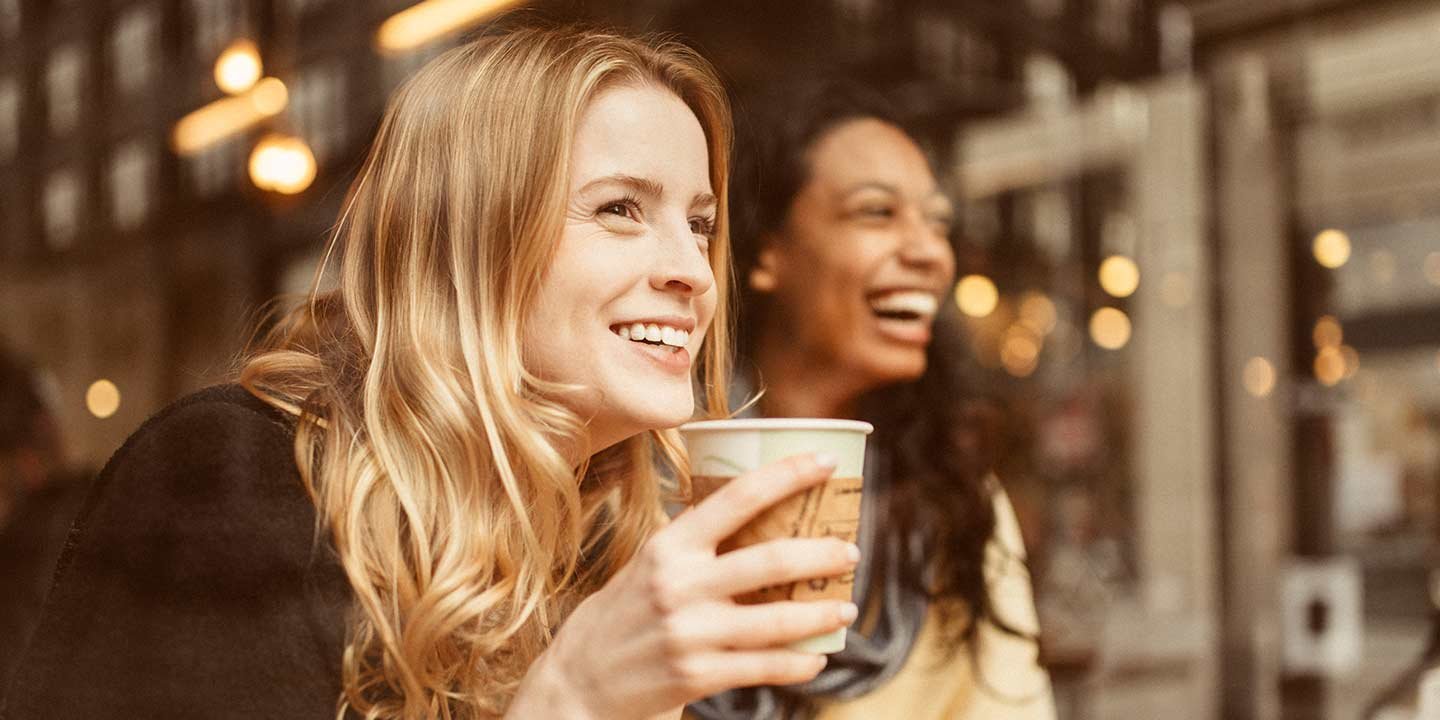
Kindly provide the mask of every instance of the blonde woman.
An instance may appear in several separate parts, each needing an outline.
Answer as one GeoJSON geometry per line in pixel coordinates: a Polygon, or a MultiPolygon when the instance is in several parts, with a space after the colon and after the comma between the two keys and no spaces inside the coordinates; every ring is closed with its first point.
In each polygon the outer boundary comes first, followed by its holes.
{"type": "Polygon", "coordinates": [[[674,426],[692,417],[695,376],[709,389],[708,414],[725,414],[729,245],[725,223],[730,116],[710,66],[686,48],[587,31],[531,28],[477,41],[442,55],[396,93],[347,200],[333,240],[342,277],[338,291],[317,295],[280,325],[234,386],[215,388],[181,401],[145,424],[112,458],[76,525],[37,637],[9,698],[8,717],[676,718],[685,703],[734,686],[803,682],[820,671],[825,658],[781,649],[786,642],[849,624],[857,612],[848,602],[737,606],[730,596],[773,583],[848,572],[859,551],[838,541],[793,540],[717,556],[717,543],[771,502],[827,477],[832,461],[804,456],[752,473],[667,525],[655,458],[684,471],[674,426]]]}

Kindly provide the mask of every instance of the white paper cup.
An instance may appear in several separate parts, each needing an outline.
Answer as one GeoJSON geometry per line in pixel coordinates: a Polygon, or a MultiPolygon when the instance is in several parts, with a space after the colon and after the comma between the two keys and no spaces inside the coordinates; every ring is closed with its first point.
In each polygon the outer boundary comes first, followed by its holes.
{"type": "MultiPolygon", "coordinates": [[[[791,537],[834,537],[857,543],[863,485],[865,437],[874,429],[869,423],[847,420],[787,418],[783,419],[745,419],[693,422],[679,428],[689,453],[693,490],[692,502],[697,503],[734,477],[785,458],[806,453],[827,453],[837,460],[836,470],[825,483],[782,500],[758,516],[719,547],[721,553],[768,540],[791,537]]],[[[735,598],[738,602],[750,604],[783,600],[853,599],[854,574],[772,586],[735,598]]],[[[846,628],[792,643],[789,647],[803,652],[834,653],[845,647],[846,628]]]]}

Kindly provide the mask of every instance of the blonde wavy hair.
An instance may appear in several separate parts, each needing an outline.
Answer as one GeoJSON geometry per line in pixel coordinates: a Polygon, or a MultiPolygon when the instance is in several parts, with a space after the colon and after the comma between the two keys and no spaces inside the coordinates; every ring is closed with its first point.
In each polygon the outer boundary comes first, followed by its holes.
{"type": "Polygon", "coordinates": [[[563,402],[576,388],[545,382],[522,364],[525,316],[559,240],[567,200],[571,149],[580,115],[597,93],[616,84],[653,84],[673,92],[692,109],[706,133],[712,189],[721,202],[710,258],[719,294],[716,315],[696,363],[710,416],[723,416],[732,328],[727,308],[731,287],[726,198],[732,122],[722,86],[708,62],[682,44],[584,29],[531,27],[482,38],[445,53],[418,72],[390,99],[367,159],[352,185],[309,299],[283,315],[242,369],[240,381],[252,394],[296,416],[295,459],[318,512],[317,538],[328,532],[357,600],[344,651],[339,716],[352,709],[368,718],[481,718],[502,714],[525,671],[575,604],[610,578],[662,523],[664,464],[684,481],[684,454],[674,429],[650,431],[600,452],[576,467],[563,451],[582,442],[584,421],[563,402]],[[319,292],[319,277],[333,254],[341,256],[338,290],[319,292]]]}

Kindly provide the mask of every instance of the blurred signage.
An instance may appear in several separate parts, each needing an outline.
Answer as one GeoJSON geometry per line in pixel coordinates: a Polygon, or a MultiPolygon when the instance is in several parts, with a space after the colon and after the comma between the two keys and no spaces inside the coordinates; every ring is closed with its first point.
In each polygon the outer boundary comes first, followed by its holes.
{"type": "Polygon", "coordinates": [[[1342,676],[1355,669],[1361,657],[1362,633],[1362,596],[1361,573],[1357,562],[1351,557],[1293,560],[1284,573],[1281,590],[1281,618],[1283,633],[1283,661],[1286,672],[1297,675],[1342,676]]]}

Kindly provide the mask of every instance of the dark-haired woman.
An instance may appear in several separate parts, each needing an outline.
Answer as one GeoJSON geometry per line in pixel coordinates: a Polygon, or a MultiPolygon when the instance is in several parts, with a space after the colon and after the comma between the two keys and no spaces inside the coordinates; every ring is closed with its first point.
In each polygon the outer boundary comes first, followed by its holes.
{"type": "Polygon", "coordinates": [[[742,293],[740,329],[741,371],[749,371],[763,393],[756,407],[762,416],[860,418],[874,422],[861,541],[865,559],[855,582],[861,616],[844,652],[834,656],[818,678],[802,685],[734,690],[689,707],[689,717],[713,720],[748,718],[1041,720],[1055,717],[1048,676],[1037,662],[1037,623],[1024,551],[1012,508],[983,461],[964,440],[971,431],[958,412],[965,397],[943,343],[932,343],[933,326],[955,274],[955,255],[947,240],[953,211],[919,146],[890,116],[884,99],[857,86],[821,82],[753,105],[748,127],[754,140],[740,145],[732,198],[737,277],[742,293]]]}

